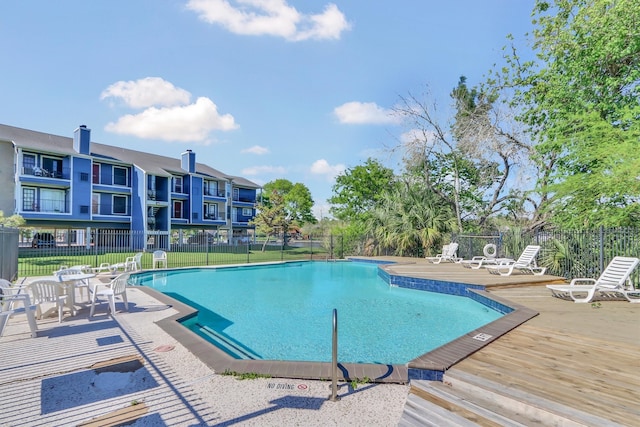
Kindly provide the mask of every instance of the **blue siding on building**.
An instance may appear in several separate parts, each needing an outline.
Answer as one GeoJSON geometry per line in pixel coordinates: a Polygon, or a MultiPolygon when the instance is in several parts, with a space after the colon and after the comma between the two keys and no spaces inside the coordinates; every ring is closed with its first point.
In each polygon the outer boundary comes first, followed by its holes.
{"type": "MultiPolygon", "coordinates": [[[[141,240],[149,240],[148,236],[157,236],[156,241],[167,241],[173,224],[177,227],[206,228],[213,229],[227,226],[231,210],[229,197],[233,195],[234,231],[251,228],[249,221],[254,218],[258,185],[240,177],[227,176],[209,166],[197,163],[195,153],[189,150],[177,157],[172,158],[91,142],[90,130],[84,125],[75,130],[72,138],[56,136],[0,124],[0,142],[13,145],[17,157],[0,159],[0,166],[14,169],[17,173],[15,186],[16,202],[12,208],[27,220],[27,226],[47,226],[53,228],[84,228],[88,227],[126,229],[144,232],[141,240]],[[182,187],[173,192],[173,177],[182,177],[182,187]],[[174,201],[179,201],[182,207],[173,220],[174,201]],[[98,165],[98,176],[94,176],[94,166],[98,165]],[[204,204],[209,208],[205,213],[204,204]]],[[[132,242],[133,247],[144,248],[146,241],[132,242]]]]}

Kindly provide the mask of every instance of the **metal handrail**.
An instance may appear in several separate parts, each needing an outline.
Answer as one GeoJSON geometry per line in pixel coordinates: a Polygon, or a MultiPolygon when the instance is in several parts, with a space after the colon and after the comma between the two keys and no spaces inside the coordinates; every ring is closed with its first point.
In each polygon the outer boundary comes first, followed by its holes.
{"type": "Polygon", "coordinates": [[[332,401],[337,401],[341,399],[337,395],[337,391],[338,387],[337,382],[337,373],[338,369],[337,354],[337,340],[338,330],[337,309],[333,309],[333,323],[332,346],[332,393],[328,398],[332,401]]]}

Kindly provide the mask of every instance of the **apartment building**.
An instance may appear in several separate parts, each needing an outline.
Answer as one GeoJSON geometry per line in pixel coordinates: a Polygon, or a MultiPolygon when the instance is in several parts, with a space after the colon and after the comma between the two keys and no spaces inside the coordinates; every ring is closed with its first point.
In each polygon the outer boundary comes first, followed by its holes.
{"type": "Polygon", "coordinates": [[[168,248],[177,235],[195,230],[206,230],[227,235],[229,240],[246,239],[248,230],[254,229],[250,222],[255,216],[260,186],[242,177],[231,176],[209,166],[196,161],[196,153],[190,149],[173,158],[92,142],[90,129],[83,125],[77,128],[72,137],[64,137],[0,124],[0,185],[4,189],[0,193],[0,208],[6,215],[19,214],[25,219],[27,227],[72,230],[79,240],[98,235],[100,231],[127,230],[133,239],[127,243],[137,249],[145,249],[152,240],[154,248],[168,248]]]}

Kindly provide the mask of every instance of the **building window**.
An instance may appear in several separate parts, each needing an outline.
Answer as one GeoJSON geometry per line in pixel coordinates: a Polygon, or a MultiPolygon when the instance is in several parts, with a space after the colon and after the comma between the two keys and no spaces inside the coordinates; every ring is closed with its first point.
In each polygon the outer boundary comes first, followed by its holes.
{"type": "Polygon", "coordinates": [[[183,218],[183,205],[182,201],[173,201],[173,218],[183,218]]]}
{"type": "Polygon", "coordinates": [[[114,166],[113,169],[113,185],[126,186],[127,186],[128,178],[128,169],[126,168],[114,166]]]}
{"type": "Polygon", "coordinates": [[[36,156],[33,154],[23,154],[23,172],[24,174],[33,175],[34,173],[34,169],[36,166],[36,156]]]}
{"type": "Polygon", "coordinates": [[[95,214],[100,214],[100,195],[95,193],[93,193],[92,196],[92,213],[95,214]]]}
{"type": "Polygon", "coordinates": [[[205,195],[214,196],[218,196],[218,182],[216,181],[205,181],[204,184],[204,193],[205,195]]]}
{"type": "Polygon", "coordinates": [[[128,211],[127,210],[127,196],[123,196],[113,195],[112,201],[113,205],[112,209],[112,213],[116,215],[127,215],[128,211]]]}
{"type": "Polygon", "coordinates": [[[92,166],[92,182],[95,184],[100,184],[100,177],[101,165],[98,163],[94,163],[92,166]]]}
{"type": "Polygon", "coordinates": [[[44,188],[40,190],[40,212],[65,212],[65,190],[44,189],[44,188]]]}
{"type": "Polygon", "coordinates": [[[237,188],[233,188],[232,192],[233,194],[233,200],[235,201],[239,201],[239,189],[237,188]]]}
{"type": "Polygon", "coordinates": [[[33,188],[23,188],[23,194],[22,201],[23,199],[23,204],[22,211],[39,211],[35,198],[36,194],[36,190],[33,188]]]}
{"type": "Polygon", "coordinates": [[[242,215],[246,217],[248,217],[252,216],[252,209],[248,208],[243,208],[242,211],[242,215]]]}
{"type": "Polygon", "coordinates": [[[181,177],[174,177],[173,180],[173,192],[177,193],[181,193],[183,192],[182,187],[183,189],[183,178],[181,177]]]}
{"type": "Polygon", "coordinates": [[[203,210],[204,214],[204,219],[216,220],[218,215],[218,208],[217,204],[204,204],[203,210]]]}

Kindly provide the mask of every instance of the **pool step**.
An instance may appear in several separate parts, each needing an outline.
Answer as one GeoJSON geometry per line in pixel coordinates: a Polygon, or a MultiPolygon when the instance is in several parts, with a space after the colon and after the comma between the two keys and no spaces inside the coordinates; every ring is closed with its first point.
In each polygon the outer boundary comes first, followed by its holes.
{"type": "Polygon", "coordinates": [[[208,337],[217,346],[235,358],[245,360],[261,360],[261,357],[247,348],[230,340],[216,331],[206,326],[200,324],[196,324],[200,331],[202,333],[208,337]]]}
{"type": "Polygon", "coordinates": [[[444,374],[443,382],[425,381],[411,381],[411,390],[399,426],[405,427],[422,425],[457,426],[484,426],[488,427],[503,426],[560,426],[564,427],[585,426],[601,426],[620,427],[616,423],[588,414],[543,398],[508,387],[452,368],[444,374]]]}

